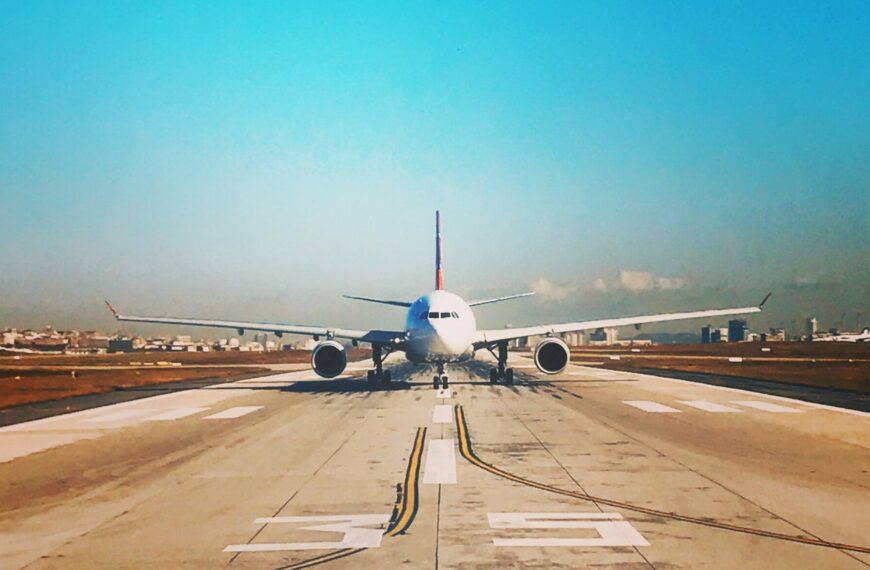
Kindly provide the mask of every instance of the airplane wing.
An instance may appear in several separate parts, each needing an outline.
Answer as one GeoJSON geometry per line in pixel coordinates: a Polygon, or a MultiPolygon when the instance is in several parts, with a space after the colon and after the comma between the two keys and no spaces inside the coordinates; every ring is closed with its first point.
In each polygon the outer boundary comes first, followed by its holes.
{"type": "Polygon", "coordinates": [[[234,329],[243,335],[246,330],[270,332],[280,336],[284,334],[293,334],[311,336],[318,340],[322,337],[328,339],[334,338],[396,346],[404,343],[404,331],[368,330],[359,330],[290,324],[238,321],[205,320],[186,318],[164,317],[134,316],[120,314],[107,300],[106,303],[116,320],[123,321],[177,325],[197,326],[234,329]]]}
{"type": "Polygon", "coordinates": [[[342,295],[344,298],[388,305],[404,307],[409,307],[413,304],[410,302],[384,299],[350,295],[342,295]]]}
{"type": "Polygon", "coordinates": [[[758,306],[705,310],[689,312],[661,314],[598,320],[546,325],[539,325],[527,327],[486,330],[479,330],[473,344],[475,349],[487,347],[499,341],[511,340],[540,335],[549,335],[630,325],[638,325],[642,324],[708,317],[745,314],[760,312],[772,294],[768,294],[758,306]]]}
{"type": "Polygon", "coordinates": [[[532,292],[525,293],[515,294],[511,295],[502,297],[474,301],[467,303],[470,307],[500,302],[524,297],[532,296],[536,293],[532,292]]]}

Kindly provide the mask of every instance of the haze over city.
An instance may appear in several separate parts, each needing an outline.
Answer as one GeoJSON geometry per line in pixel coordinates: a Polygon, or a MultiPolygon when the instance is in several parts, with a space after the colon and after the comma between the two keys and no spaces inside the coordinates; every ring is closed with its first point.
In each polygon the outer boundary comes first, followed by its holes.
{"type": "MultiPolygon", "coordinates": [[[[0,205],[0,326],[117,328],[101,302],[107,297],[128,312],[378,327],[399,325],[403,312],[342,300],[341,293],[412,299],[432,288],[434,209],[443,211],[446,287],[470,299],[535,289],[537,297],[477,311],[481,325],[519,324],[756,303],[771,289],[775,294],[765,313],[749,319],[754,328],[802,326],[802,318],[816,315],[822,327],[853,328],[870,314],[870,187],[870,45],[866,5],[845,3],[684,7],[625,3],[566,5],[384,5],[375,7],[273,4],[254,12],[236,4],[138,5],[23,3],[6,6],[0,18],[0,205]]],[[[682,323],[653,330],[695,330],[701,323],[682,323]]],[[[124,325],[129,331],[155,331],[147,325],[124,325]]]]}

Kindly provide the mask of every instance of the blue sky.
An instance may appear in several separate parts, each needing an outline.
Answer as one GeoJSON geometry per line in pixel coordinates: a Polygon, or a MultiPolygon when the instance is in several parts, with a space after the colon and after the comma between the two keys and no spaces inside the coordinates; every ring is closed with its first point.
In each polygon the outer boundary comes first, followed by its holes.
{"type": "Polygon", "coordinates": [[[757,326],[785,325],[815,313],[825,326],[853,325],[858,311],[870,315],[870,57],[870,10],[862,3],[509,3],[61,3],[7,3],[0,21],[0,325],[111,326],[99,303],[105,295],[129,311],[397,327],[402,317],[392,309],[362,306],[335,298],[341,292],[412,297],[432,287],[432,229],[435,207],[444,213],[446,286],[470,297],[535,288],[545,294],[537,300],[481,310],[480,321],[490,326],[755,302],[770,288],[776,293],[768,314],[753,321],[757,326]]]}

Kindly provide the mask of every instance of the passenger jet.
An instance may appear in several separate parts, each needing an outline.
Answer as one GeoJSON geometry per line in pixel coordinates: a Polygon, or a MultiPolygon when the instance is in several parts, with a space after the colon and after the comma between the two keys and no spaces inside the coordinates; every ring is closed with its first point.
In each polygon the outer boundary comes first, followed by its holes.
{"type": "Polygon", "coordinates": [[[440,213],[436,212],[435,290],[412,302],[346,295],[346,298],[407,308],[405,327],[401,330],[360,330],[291,324],[193,319],[189,318],[131,316],[121,314],[106,300],[108,306],[117,321],[126,321],[236,329],[240,336],[247,330],[271,332],[280,338],[284,333],[309,336],[319,342],[312,351],[311,364],[314,371],[323,378],[333,378],[343,373],[347,364],[346,348],[335,339],[351,340],[352,344],[366,343],[371,345],[374,369],[368,371],[367,378],[370,387],[391,381],[390,371],[383,368],[384,358],[394,351],[403,352],[411,363],[433,365],[438,370],[433,379],[434,388],[447,388],[449,380],[445,370],[445,364],[471,360],[477,351],[484,349],[495,355],[497,366],[490,369],[490,382],[512,384],[514,380],[514,370],[507,367],[509,342],[534,336],[544,336],[534,349],[534,363],[541,372],[552,375],[562,372],[570,362],[570,351],[559,335],[565,333],[650,323],[760,312],[769,298],[769,293],[758,306],[660,314],[499,329],[478,330],[472,307],[529,296],[534,293],[523,293],[502,297],[466,302],[459,296],[444,289],[440,213]]]}

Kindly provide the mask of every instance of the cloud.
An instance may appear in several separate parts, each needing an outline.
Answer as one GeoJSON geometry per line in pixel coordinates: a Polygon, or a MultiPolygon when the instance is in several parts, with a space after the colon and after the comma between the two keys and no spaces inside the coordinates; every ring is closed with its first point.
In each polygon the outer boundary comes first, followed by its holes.
{"type": "Polygon", "coordinates": [[[618,279],[608,280],[600,277],[594,280],[592,284],[593,289],[600,292],[607,292],[621,290],[629,291],[636,294],[644,291],[663,290],[676,290],[684,288],[686,284],[685,279],[677,277],[669,277],[657,276],[650,272],[645,271],[622,269],[619,273],[618,279]]]}
{"type": "Polygon", "coordinates": [[[611,288],[608,284],[604,279],[599,277],[593,283],[593,288],[598,291],[603,292],[607,292],[611,288]]]}
{"type": "Polygon", "coordinates": [[[541,277],[531,285],[531,289],[535,294],[536,298],[542,301],[561,301],[576,291],[576,286],[566,285],[562,286],[555,284],[543,277],[541,277]]]}

